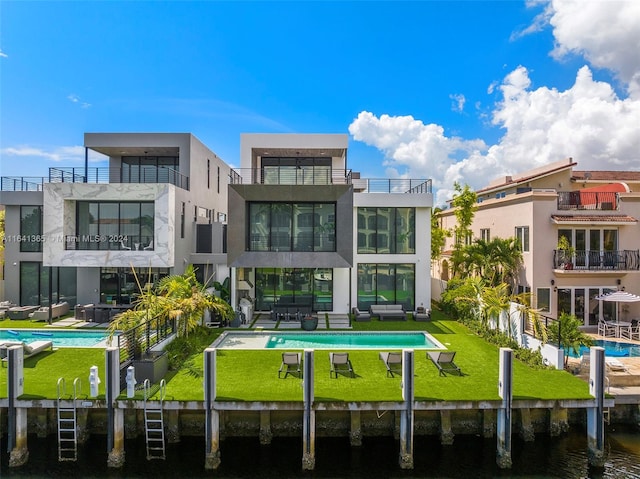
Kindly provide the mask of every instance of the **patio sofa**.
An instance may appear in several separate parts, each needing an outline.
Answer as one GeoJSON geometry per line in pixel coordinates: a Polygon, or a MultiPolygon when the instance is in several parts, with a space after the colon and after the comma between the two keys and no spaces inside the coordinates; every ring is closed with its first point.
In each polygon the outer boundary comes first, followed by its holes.
{"type": "MultiPolygon", "coordinates": [[[[65,300],[65,302],[54,304],[52,307],[51,315],[52,319],[56,319],[67,314],[71,310],[69,305],[65,300]]],[[[49,318],[49,306],[44,306],[46,307],[41,307],[30,315],[31,319],[38,321],[47,321],[49,318]]]]}
{"type": "Polygon", "coordinates": [[[354,307],[353,306],[352,311],[355,321],[370,321],[370,313],[361,311],[358,307],[354,307]]]}
{"type": "Polygon", "coordinates": [[[378,304],[376,305],[371,305],[369,313],[371,317],[376,316],[382,321],[387,320],[406,320],[407,318],[406,313],[402,304],[378,304]]]}

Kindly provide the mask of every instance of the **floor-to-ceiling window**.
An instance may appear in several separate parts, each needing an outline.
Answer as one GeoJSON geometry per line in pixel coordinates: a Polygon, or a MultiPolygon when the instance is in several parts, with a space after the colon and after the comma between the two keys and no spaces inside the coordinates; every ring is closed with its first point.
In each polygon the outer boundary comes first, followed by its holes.
{"type": "Polygon", "coordinates": [[[606,319],[611,320],[617,318],[617,314],[615,303],[597,300],[598,296],[615,291],[615,289],[604,287],[586,288],[576,287],[569,287],[565,288],[559,288],[557,292],[557,317],[562,313],[573,314],[585,325],[592,326],[596,326],[599,319],[606,319]]]}
{"type": "Polygon", "coordinates": [[[41,262],[26,262],[24,261],[20,263],[20,305],[40,305],[44,306],[49,305],[49,289],[50,285],[49,278],[51,272],[51,290],[53,303],[63,302],[65,301],[73,308],[77,301],[77,279],[75,267],[43,267],[41,262]]]}
{"type": "Polygon", "coordinates": [[[20,208],[20,252],[41,252],[44,239],[42,232],[42,206],[38,205],[31,206],[29,205],[22,205],[20,208]]]}
{"type": "Polygon", "coordinates": [[[357,252],[363,254],[369,253],[378,254],[415,254],[415,208],[373,207],[362,207],[358,209],[357,252]]]}
{"type": "Polygon", "coordinates": [[[371,304],[403,304],[407,311],[415,310],[415,265],[411,263],[390,264],[386,263],[360,263],[358,267],[358,290],[357,307],[363,310],[367,310],[371,304]]]}
{"type": "Polygon", "coordinates": [[[154,202],[102,202],[78,201],[76,211],[76,236],[74,244],[74,249],[87,250],[144,250],[152,250],[154,234],[154,202]]]}
{"type": "Polygon", "coordinates": [[[170,274],[169,268],[149,268],[141,269],[135,272],[130,268],[105,267],[100,269],[100,303],[106,303],[131,304],[140,292],[140,288],[144,288],[148,285],[153,286],[157,284],[158,280],[170,274]]]}
{"type": "Polygon", "coordinates": [[[270,311],[275,304],[298,304],[312,307],[313,311],[333,311],[333,281],[331,268],[256,268],[255,272],[256,282],[256,311],[270,311]]]}
{"type": "Polygon", "coordinates": [[[248,204],[248,226],[247,251],[268,251],[331,252],[336,250],[335,203],[271,203],[254,202],[248,204]]]}

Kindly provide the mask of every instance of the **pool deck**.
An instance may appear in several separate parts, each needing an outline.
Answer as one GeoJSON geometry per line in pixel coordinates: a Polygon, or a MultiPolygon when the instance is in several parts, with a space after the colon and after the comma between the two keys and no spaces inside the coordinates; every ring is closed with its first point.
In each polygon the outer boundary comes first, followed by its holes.
{"type": "MultiPolygon", "coordinates": [[[[252,325],[248,324],[241,325],[240,328],[248,329],[251,325],[251,329],[269,329],[292,330],[300,330],[301,328],[299,322],[294,320],[292,321],[273,321],[267,314],[259,313],[252,325]]],[[[324,319],[324,313],[320,313],[317,330],[324,330],[329,329],[333,330],[342,329],[352,330],[348,316],[345,314],[328,314],[328,320],[329,326],[327,329],[327,323],[324,319]]]]}

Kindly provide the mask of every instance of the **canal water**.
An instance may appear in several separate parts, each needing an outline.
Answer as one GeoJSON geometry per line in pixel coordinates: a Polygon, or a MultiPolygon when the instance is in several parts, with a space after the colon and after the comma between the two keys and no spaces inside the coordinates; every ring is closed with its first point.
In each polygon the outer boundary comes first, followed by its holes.
{"type": "Polygon", "coordinates": [[[23,478],[166,478],[278,478],[365,478],[369,479],[406,478],[468,479],[473,478],[528,478],[597,479],[604,478],[629,479],[640,478],[640,433],[637,429],[616,427],[608,430],[606,437],[608,460],[603,469],[593,468],[588,465],[585,431],[574,429],[569,433],[557,438],[550,438],[546,435],[538,435],[534,442],[525,443],[514,436],[512,453],[513,467],[508,470],[499,470],[496,465],[496,440],[470,436],[456,436],[453,446],[442,446],[436,436],[416,437],[414,449],[414,470],[405,471],[398,468],[398,442],[390,438],[364,438],[362,447],[351,447],[348,438],[319,438],[316,442],[316,470],[307,472],[301,471],[302,441],[295,438],[275,438],[270,446],[261,446],[256,438],[228,438],[221,442],[221,467],[215,471],[204,471],[204,438],[182,438],[181,443],[168,445],[166,460],[146,461],[144,438],[126,441],[126,461],[122,469],[111,469],[106,466],[106,436],[94,436],[80,448],[78,462],[58,462],[56,436],[41,440],[35,436],[28,438],[30,455],[28,464],[20,468],[8,468],[7,437],[3,436],[1,445],[0,477],[23,478]]]}

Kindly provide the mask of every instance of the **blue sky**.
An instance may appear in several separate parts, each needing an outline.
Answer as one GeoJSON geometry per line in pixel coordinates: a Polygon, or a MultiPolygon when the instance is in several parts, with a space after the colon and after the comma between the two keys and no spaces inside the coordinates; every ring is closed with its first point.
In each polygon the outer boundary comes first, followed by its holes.
{"type": "Polygon", "coordinates": [[[84,132],[191,132],[231,165],[238,165],[240,133],[341,133],[350,134],[349,167],[367,177],[433,178],[440,203],[450,192],[454,180],[479,188],[498,175],[514,173],[572,156],[580,169],[638,169],[640,165],[640,2],[599,1],[577,7],[571,2],[472,1],[354,2],[268,2],[0,1],[0,174],[4,176],[46,176],[49,166],[81,166],[84,154],[82,146],[84,132]]]}

